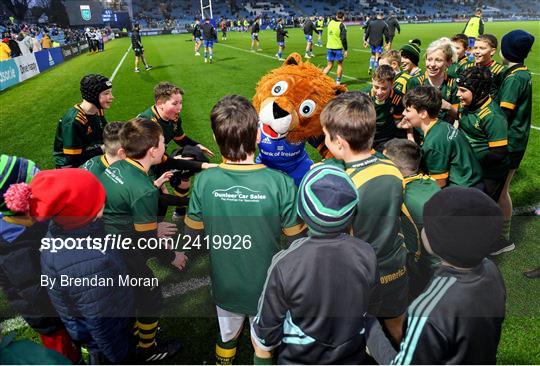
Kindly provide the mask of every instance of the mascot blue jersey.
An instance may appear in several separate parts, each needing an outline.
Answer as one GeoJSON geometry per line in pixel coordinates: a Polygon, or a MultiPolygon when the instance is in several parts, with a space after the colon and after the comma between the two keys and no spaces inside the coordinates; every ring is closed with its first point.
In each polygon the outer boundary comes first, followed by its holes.
{"type": "Polygon", "coordinates": [[[256,159],[256,163],[261,163],[271,168],[282,171],[293,178],[297,187],[302,179],[313,163],[305,149],[305,142],[291,143],[287,141],[285,137],[278,139],[272,139],[261,131],[261,140],[259,144],[259,154],[256,159]]]}

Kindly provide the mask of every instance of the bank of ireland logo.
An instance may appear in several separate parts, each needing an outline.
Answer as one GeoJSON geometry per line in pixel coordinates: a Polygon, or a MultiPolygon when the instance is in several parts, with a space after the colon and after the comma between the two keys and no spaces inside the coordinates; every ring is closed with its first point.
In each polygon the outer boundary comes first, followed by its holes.
{"type": "Polygon", "coordinates": [[[90,6],[88,5],[80,5],[80,9],[82,18],[83,20],[87,21],[91,20],[91,13],[90,6]]]}
{"type": "Polygon", "coordinates": [[[256,191],[244,186],[234,186],[224,189],[217,189],[212,192],[213,197],[225,201],[236,202],[257,203],[263,200],[266,200],[267,196],[259,191],[256,191]]]}

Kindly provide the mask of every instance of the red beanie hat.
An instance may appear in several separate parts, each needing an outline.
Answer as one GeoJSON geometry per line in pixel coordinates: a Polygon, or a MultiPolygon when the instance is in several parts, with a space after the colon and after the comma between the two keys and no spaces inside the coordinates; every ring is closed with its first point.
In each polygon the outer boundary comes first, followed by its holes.
{"type": "Polygon", "coordinates": [[[71,168],[43,171],[39,172],[33,179],[30,184],[22,183],[12,185],[4,195],[7,206],[14,212],[21,212],[26,213],[37,221],[45,221],[52,218],[60,227],[66,230],[82,227],[93,221],[104,205],[106,196],[104,188],[95,176],[86,170],[71,168]]]}

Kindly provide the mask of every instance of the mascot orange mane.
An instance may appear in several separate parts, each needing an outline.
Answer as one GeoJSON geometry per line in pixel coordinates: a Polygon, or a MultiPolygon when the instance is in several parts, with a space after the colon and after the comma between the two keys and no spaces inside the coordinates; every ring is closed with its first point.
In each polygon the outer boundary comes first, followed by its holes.
{"type": "Polygon", "coordinates": [[[271,71],[261,79],[257,85],[253,103],[259,115],[261,127],[261,141],[259,145],[259,154],[257,162],[282,171],[291,176],[298,185],[313,163],[305,150],[305,141],[318,149],[323,157],[326,153],[323,131],[320,121],[320,115],[327,103],[337,95],[346,91],[344,85],[338,85],[329,77],[323,74],[321,70],[309,62],[303,62],[301,56],[297,53],[292,53],[284,62],[282,66],[271,71]]]}

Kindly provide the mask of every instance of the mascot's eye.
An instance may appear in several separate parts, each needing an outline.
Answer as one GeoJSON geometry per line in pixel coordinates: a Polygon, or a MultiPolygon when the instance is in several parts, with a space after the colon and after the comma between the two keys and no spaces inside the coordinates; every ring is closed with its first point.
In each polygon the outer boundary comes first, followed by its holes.
{"type": "Polygon", "coordinates": [[[285,81],[279,81],[279,82],[275,84],[272,88],[272,93],[274,96],[278,96],[283,95],[286,91],[288,87],[288,83],[285,81]]]}
{"type": "Polygon", "coordinates": [[[312,100],[308,99],[308,100],[303,101],[299,109],[300,114],[304,117],[310,117],[314,112],[316,108],[316,103],[312,100]]]}

